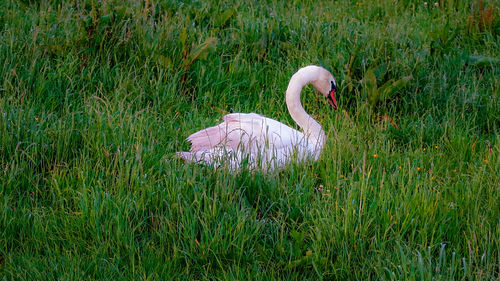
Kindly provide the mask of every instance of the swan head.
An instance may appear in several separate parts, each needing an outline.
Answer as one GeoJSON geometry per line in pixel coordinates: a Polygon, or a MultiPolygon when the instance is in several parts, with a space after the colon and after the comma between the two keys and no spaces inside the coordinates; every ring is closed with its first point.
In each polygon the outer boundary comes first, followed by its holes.
{"type": "Polygon", "coordinates": [[[322,94],[327,98],[331,106],[336,110],[338,107],[336,99],[336,95],[337,85],[335,80],[332,74],[327,70],[322,67],[316,66],[310,70],[315,73],[313,75],[316,77],[310,83],[322,94]]]}

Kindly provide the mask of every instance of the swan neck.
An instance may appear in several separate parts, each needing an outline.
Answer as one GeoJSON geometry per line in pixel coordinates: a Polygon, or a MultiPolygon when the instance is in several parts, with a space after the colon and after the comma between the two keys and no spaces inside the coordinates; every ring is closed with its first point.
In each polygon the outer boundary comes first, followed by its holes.
{"type": "Polygon", "coordinates": [[[300,97],[302,89],[305,85],[309,83],[315,79],[315,77],[309,77],[303,73],[299,70],[298,72],[293,75],[289,83],[286,93],[286,101],[287,107],[292,118],[301,128],[307,138],[318,143],[323,146],[325,139],[325,134],[320,124],[311,116],[305,111],[301,103],[300,97]]]}

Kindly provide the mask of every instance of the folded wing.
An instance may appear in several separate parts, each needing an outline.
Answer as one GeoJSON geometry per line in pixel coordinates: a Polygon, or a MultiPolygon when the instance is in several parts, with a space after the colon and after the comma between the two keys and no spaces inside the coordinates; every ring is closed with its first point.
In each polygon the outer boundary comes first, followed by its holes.
{"type": "Polygon", "coordinates": [[[252,113],[247,114],[239,113],[224,115],[224,122],[212,127],[206,128],[191,135],[186,139],[191,142],[191,151],[207,150],[217,146],[222,145],[229,149],[236,150],[240,148],[247,149],[281,149],[281,148],[294,145],[304,137],[302,133],[281,123],[258,114],[252,113]]]}

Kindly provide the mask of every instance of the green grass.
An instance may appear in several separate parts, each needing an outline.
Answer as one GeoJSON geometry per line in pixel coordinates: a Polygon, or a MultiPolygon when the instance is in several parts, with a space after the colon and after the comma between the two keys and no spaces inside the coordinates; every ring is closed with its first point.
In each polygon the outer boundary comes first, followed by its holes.
{"type": "Polygon", "coordinates": [[[440,1],[440,7],[418,1],[236,1],[217,5],[217,1],[26,1],[5,0],[0,7],[0,280],[52,280],[100,279],[157,280],[175,279],[394,280],[496,280],[500,279],[500,63],[500,10],[497,3],[485,0],[482,10],[476,1],[440,1]],[[300,67],[315,63],[329,69],[339,81],[339,110],[334,112],[307,87],[302,96],[307,111],[318,116],[329,138],[318,162],[289,166],[272,174],[228,171],[187,164],[173,157],[173,152],[189,149],[185,137],[204,127],[216,124],[226,112],[257,112],[293,126],[283,99],[289,78],[300,67]],[[399,87],[391,83],[406,77],[399,87]],[[394,124],[380,118],[388,114],[394,124]]]}

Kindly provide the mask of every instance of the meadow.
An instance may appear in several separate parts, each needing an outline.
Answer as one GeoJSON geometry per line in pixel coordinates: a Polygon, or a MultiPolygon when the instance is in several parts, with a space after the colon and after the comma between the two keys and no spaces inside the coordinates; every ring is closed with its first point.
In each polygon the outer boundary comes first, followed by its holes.
{"type": "Polygon", "coordinates": [[[496,1],[445,0],[428,2],[404,0],[358,1],[261,1],[93,0],[3,0],[0,5],[0,280],[273,280],[500,280],[500,9],[496,1]],[[291,165],[274,172],[231,171],[183,163],[174,152],[190,149],[186,137],[199,129],[217,124],[227,112],[256,112],[295,127],[284,102],[284,93],[292,73],[311,63],[330,69],[338,83],[338,110],[334,111],[309,85],[301,95],[306,110],[317,117],[329,138],[318,162],[291,165]]]}

